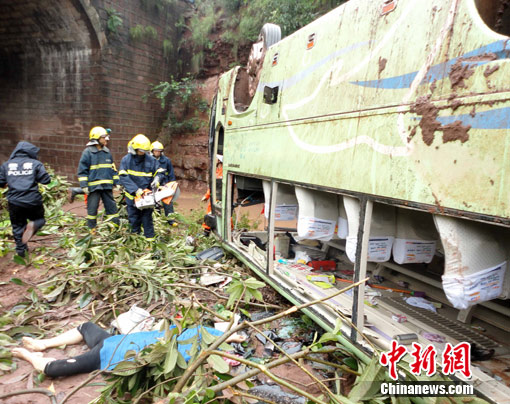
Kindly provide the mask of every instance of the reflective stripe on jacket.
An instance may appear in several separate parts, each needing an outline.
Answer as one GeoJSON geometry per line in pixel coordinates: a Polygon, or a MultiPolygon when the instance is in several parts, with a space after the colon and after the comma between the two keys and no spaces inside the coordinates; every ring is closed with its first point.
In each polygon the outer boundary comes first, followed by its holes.
{"type": "Polygon", "coordinates": [[[128,154],[122,158],[119,170],[120,182],[125,189],[127,198],[132,199],[138,189],[149,189],[152,182],[158,172],[159,166],[158,161],[147,153],[143,156],[137,156],[130,154],[128,154]]]}
{"type": "Polygon", "coordinates": [[[90,192],[97,190],[106,190],[111,189],[119,182],[119,177],[109,149],[106,147],[99,149],[94,145],[93,145],[86,148],[83,152],[79,163],[78,172],[78,179],[81,187],[83,188],[88,187],[90,192]]]}

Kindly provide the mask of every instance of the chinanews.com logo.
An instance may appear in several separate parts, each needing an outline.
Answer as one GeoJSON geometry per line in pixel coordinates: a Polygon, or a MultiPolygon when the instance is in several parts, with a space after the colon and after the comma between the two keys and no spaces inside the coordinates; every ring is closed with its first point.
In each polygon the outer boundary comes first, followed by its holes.
{"type": "MultiPolygon", "coordinates": [[[[431,344],[424,347],[417,343],[412,343],[412,349],[408,351],[407,347],[399,344],[396,340],[392,340],[390,351],[382,353],[379,358],[379,363],[388,368],[389,377],[395,382],[381,382],[380,391],[383,395],[399,396],[437,397],[446,396],[474,396],[473,386],[462,382],[444,381],[398,381],[397,363],[408,353],[411,358],[409,369],[411,373],[417,376],[424,376],[432,377],[438,370],[438,353],[435,347],[431,344]]],[[[471,366],[471,345],[465,341],[454,346],[447,342],[441,355],[440,372],[446,376],[460,374],[467,378],[472,377],[471,366]]]]}

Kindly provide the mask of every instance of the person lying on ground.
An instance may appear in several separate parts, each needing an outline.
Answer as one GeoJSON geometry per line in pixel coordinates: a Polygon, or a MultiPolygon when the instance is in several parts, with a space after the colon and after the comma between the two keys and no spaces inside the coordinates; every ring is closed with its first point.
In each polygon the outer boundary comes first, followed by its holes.
{"type": "MultiPolygon", "coordinates": [[[[165,335],[165,331],[158,331],[138,332],[125,335],[112,335],[92,322],[87,322],[62,334],[52,338],[40,340],[28,337],[23,337],[22,342],[26,348],[15,348],[11,351],[13,356],[27,361],[37,370],[50,377],[59,377],[91,372],[95,370],[112,370],[119,362],[123,361],[127,351],[134,351],[138,352],[150,345],[154,344],[165,335]],[[47,349],[64,345],[77,344],[84,341],[90,350],[83,354],[67,359],[58,360],[54,358],[44,357],[41,352],[47,349]]],[[[179,344],[179,350],[187,362],[191,358],[187,352],[193,345],[187,341],[197,335],[201,338],[200,331],[204,330],[214,336],[221,336],[223,332],[207,327],[187,328],[177,337],[177,341],[186,341],[186,344],[179,344]]],[[[234,333],[225,342],[244,342],[244,337],[234,333]]],[[[170,330],[176,327],[171,325],[170,330]]]]}

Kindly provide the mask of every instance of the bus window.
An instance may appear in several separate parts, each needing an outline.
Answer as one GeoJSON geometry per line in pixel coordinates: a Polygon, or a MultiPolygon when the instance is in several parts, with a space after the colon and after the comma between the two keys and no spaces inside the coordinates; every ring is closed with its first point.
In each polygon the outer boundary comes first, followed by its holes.
{"type": "Polygon", "coordinates": [[[504,0],[476,0],[475,3],[481,18],[488,27],[497,33],[508,36],[510,35],[510,4],[504,0]]]}
{"type": "Polygon", "coordinates": [[[279,26],[267,22],[262,28],[257,42],[253,44],[246,67],[238,67],[234,90],[234,104],[237,112],[242,112],[248,109],[257,90],[259,82],[266,51],[269,47],[280,41],[281,37],[281,30],[279,26]]]}
{"type": "Polygon", "coordinates": [[[260,179],[238,175],[234,175],[232,195],[231,226],[232,236],[232,241],[237,247],[248,255],[264,270],[267,265],[266,251],[268,237],[267,232],[267,222],[264,216],[264,195],[262,189],[262,182],[260,179]]]}
{"type": "Polygon", "coordinates": [[[214,200],[214,204],[217,210],[221,210],[222,192],[223,164],[223,155],[224,133],[224,129],[222,125],[216,130],[215,149],[214,147],[215,153],[213,156],[213,161],[215,169],[214,173],[211,173],[211,185],[212,183],[211,191],[211,195],[215,195],[215,198],[210,200],[214,200]]]}

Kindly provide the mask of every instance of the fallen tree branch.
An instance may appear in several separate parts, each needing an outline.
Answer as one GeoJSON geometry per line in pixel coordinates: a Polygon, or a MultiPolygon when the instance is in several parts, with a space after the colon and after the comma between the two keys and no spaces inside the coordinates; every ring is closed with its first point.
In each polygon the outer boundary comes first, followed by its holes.
{"type": "Polygon", "coordinates": [[[327,403],[302,390],[271,373],[265,365],[261,365],[238,357],[238,356],[215,350],[210,351],[210,355],[216,355],[238,361],[248,366],[253,367],[258,369],[272,380],[277,383],[316,403],[319,404],[327,404],[327,403]]]}
{"type": "MultiPolygon", "coordinates": [[[[216,393],[217,392],[234,385],[247,379],[251,378],[262,372],[258,369],[253,369],[249,371],[234,377],[231,379],[214,386],[210,386],[209,389],[216,393]]],[[[290,358],[284,357],[265,364],[265,367],[268,369],[290,362],[290,358]]],[[[294,359],[298,359],[304,357],[311,352],[307,347],[305,350],[296,353],[289,356],[294,359]]],[[[319,353],[330,353],[336,351],[336,347],[326,347],[319,351],[319,353]]]]}
{"type": "Polygon", "coordinates": [[[263,398],[252,394],[247,393],[237,390],[232,389],[232,393],[236,396],[238,396],[250,398],[258,400],[260,402],[264,402],[268,404],[279,404],[275,402],[268,399],[263,398]]]}
{"type": "MultiPolygon", "coordinates": [[[[272,340],[269,336],[265,335],[265,338],[271,342],[279,351],[297,366],[306,374],[323,388],[328,396],[335,402],[339,403],[339,402],[334,395],[327,386],[314,375],[303,366],[294,359],[290,357],[288,353],[283,350],[278,344],[272,340]]],[[[262,335],[262,331],[253,325],[249,324],[249,326],[262,335]]]]}
{"type": "Polygon", "coordinates": [[[57,404],[56,397],[54,393],[50,390],[41,388],[35,388],[33,389],[28,389],[11,392],[0,395],[0,399],[4,399],[12,396],[28,394],[43,394],[47,396],[50,400],[52,404],[57,404]]]}
{"type": "Polygon", "coordinates": [[[362,375],[360,373],[355,371],[344,365],[340,365],[335,363],[319,359],[308,355],[304,358],[312,362],[315,362],[323,364],[329,366],[337,368],[345,372],[350,373],[354,375],[358,376],[362,375]]]}
{"type": "MultiPolygon", "coordinates": [[[[172,392],[176,393],[180,393],[188,381],[191,376],[196,370],[210,354],[211,351],[217,348],[231,335],[249,326],[248,322],[245,321],[221,336],[206,350],[202,351],[196,359],[186,370],[179,381],[174,387],[172,392]]],[[[273,316],[250,323],[252,325],[256,326],[262,324],[268,323],[316,304],[321,303],[362,284],[368,281],[370,278],[366,278],[341,289],[328,296],[298,306],[294,306],[273,316]]],[[[339,335],[339,342],[344,343],[355,353],[360,356],[365,356],[365,359],[368,363],[370,359],[350,342],[345,338],[341,338],[339,335]]]]}

